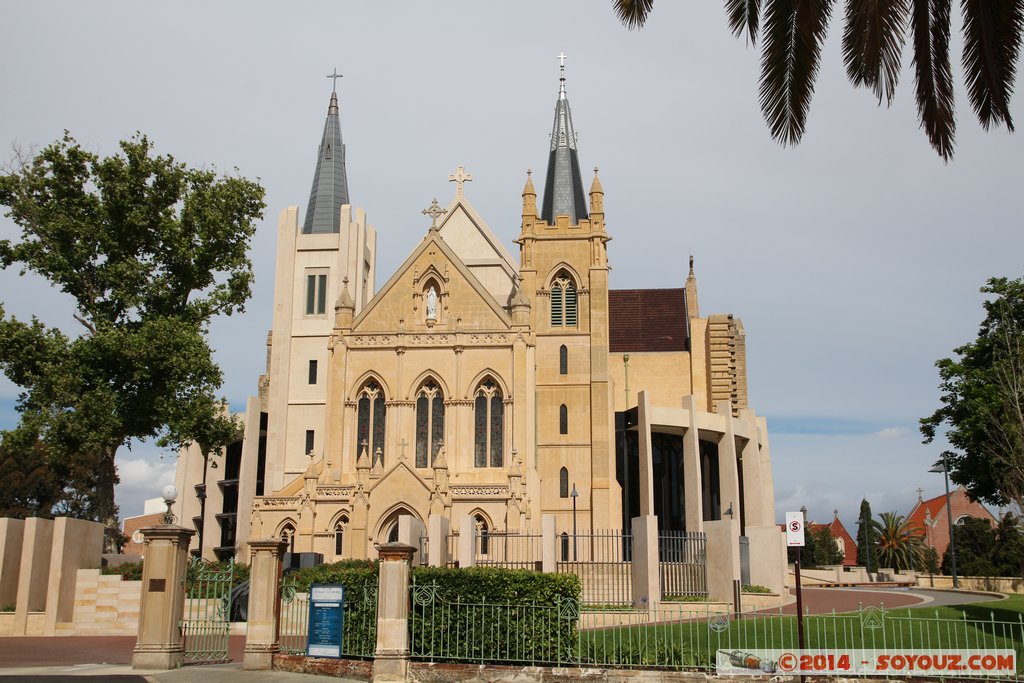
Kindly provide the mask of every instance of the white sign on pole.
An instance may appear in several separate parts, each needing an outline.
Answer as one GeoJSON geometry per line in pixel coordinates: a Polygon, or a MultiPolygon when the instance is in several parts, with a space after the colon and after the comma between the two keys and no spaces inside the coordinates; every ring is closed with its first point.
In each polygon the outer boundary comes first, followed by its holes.
{"type": "Polygon", "coordinates": [[[804,522],[802,512],[786,512],[786,535],[788,547],[804,546],[804,522]]]}

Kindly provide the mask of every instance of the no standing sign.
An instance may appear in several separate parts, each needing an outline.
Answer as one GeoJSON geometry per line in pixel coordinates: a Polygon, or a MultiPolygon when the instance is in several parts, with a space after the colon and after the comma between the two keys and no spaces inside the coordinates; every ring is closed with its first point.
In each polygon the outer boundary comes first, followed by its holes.
{"type": "Polygon", "coordinates": [[[804,524],[802,512],[786,512],[786,535],[788,547],[801,547],[805,545],[804,540],[804,524]]]}

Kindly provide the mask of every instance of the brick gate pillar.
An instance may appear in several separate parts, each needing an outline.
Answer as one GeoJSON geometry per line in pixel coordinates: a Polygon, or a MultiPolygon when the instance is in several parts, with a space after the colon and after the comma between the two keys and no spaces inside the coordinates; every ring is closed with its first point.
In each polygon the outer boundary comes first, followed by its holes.
{"type": "Polygon", "coordinates": [[[286,541],[276,538],[252,540],[248,543],[251,552],[249,597],[247,619],[247,632],[242,669],[251,670],[270,670],[273,666],[273,657],[279,650],[280,585],[282,574],[282,558],[288,546],[286,541]]]}
{"type": "Polygon", "coordinates": [[[410,566],[415,547],[400,543],[389,543],[377,546],[379,561],[379,579],[377,621],[377,638],[374,658],[373,681],[406,681],[410,651],[408,618],[410,595],[410,566]]]}
{"type": "Polygon", "coordinates": [[[137,641],[133,654],[132,667],[144,669],[172,669],[180,667],[184,658],[180,627],[184,605],[184,585],[190,540],[195,531],[173,525],[160,525],[141,529],[145,545],[145,561],[143,565],[142,589],[137,641]]]}

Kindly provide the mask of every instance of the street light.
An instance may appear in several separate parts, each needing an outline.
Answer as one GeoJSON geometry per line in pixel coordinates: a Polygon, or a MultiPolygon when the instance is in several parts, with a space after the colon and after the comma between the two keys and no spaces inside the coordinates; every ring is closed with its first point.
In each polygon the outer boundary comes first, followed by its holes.
{"type": "Polygon", "coordinates": [[[570,495],[572,499],[573,513],[573,562],[577,561],[577,498],[579,494],[574,483],[570,495]]]}
{"type": "Polygon", "coordinates": [[[947,459],[948,451],[943,451],[941,462],[938,462],[928,471],[934,473],[944,473],[947,516],[949,531],[950,547],[951,565],[953,584],[954,590],[959,587],[958,581],[956,560],[955,545],[951,507],[947,459]]]}
{"type": "Polygon", "coordinates": [[[173,485],[168,485],[163,488],[161,493],[166,505],[167,509],[162,520],[164,524],[174,524],[175,518],[172,512],[171,508],[177,497],[177,488],[173,485]]]}

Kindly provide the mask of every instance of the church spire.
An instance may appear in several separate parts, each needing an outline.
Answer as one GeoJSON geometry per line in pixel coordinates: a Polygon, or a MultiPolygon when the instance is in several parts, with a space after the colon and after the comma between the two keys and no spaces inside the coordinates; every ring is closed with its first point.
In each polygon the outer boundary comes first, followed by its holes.
{"type": "MultiPolygon", "coordinates": [[[[337,94],[335,89],[331,94],[322,140],[319,147],[317,163],[309,201],[302,230],[303,233],[340,233],[340,206],[350,203],[349,198],[345,161],[345,148],[342,142],[337,94]]],[[[340,77],[335,73],[327,77],[335,80],[340,77]]]]}
{"type": "Polygon", "coordinates": [[[559,95],[556,106],[543,199],[541,218],[547,222],[553,224],[557,215],[569,215],[570,224],[576,224],[581,219],[588,218],[576,146],[576,137],[572,122],[570,108],[566,94],[564,68],[566,56],[563,52],[558,57],[561,64],[559,95]]]}

